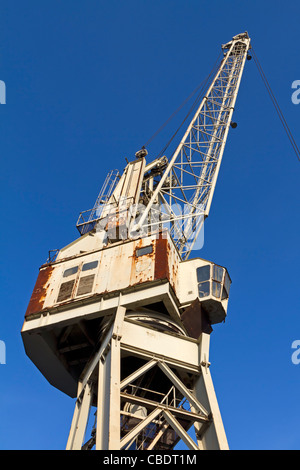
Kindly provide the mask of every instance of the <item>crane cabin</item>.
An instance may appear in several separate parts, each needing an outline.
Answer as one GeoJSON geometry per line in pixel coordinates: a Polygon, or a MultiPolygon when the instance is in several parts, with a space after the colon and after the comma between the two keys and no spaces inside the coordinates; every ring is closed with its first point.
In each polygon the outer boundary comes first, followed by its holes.
{"type": "Polygon", "coordinates": [[[121,240],[104,244],[102,234],[95,228],[60,250],[54,261],[49,261],[41,266],[25,316],[22,335],[26,353],[51,384],[72,397],[76,397],[78,380],[94,349],[99,343],[101,332],[108,323],[120,302],[126,307],[126,316],[133,321],[143,322],[155,329],[169,331],[177,334],[198,338],[205,324],[207,327],[225,320],[231,281],[227,269],[204,259],[198,258],[183,261],[168,231],[164,230],[133,240],[121,240]]]}

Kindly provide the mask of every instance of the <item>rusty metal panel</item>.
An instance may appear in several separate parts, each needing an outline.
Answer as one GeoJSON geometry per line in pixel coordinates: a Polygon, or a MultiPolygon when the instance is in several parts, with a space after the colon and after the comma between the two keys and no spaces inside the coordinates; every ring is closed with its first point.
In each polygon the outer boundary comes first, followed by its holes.
{"type": "Polygon", "coordinates": [[[36,313],[46,308],[50,308],[64,302],[80,300],[82,295],[89,296],[116,292],[139,285],[159,280],[168,280],[176,294],[176,283],[179,261],[179,256],[171,239],[164,234],[159,237],[155,234],[140,239],[128,241],[106,247],[94,253],[89,252],[78,256],[56,262],[51,266],[42,267],[38,281],[28,311],[36,313]],[[38,304],[33,306],[34,302],[38,304]],[[52,275],[50,280],[50,272],[52,275]]]}
{"type": "Polygon", "coordinates": [[[179,269],[180,257],[174,244],[173,240],[169,238],[168,240],[167,249],[169,268],[169,281],[175,293],[177,294],[176,289],[178,274],[179,269]]]}
{"type": "Polygon", "coordinates": [[[205,333],[209,334],[212,332],[212,328],[210,322],[209,322],[205,313],[201,307],[201,303],[200,303],[199,299],[195,299],[193,303],[185,310],[181,316],[181,320],[189,336],[193,338],[198,339],[201,333],[205,333]]]}
{"type": "Polygon", "coordinates": [[[51,266],[41,267],[30,301],[25,314],[25,317],[40,312],[43,308],[47,292],[47,288],[49,287],[50,283],[51,276],[53,271],[53,267],[51,266]]]}
{"type": "Polygon", "coordinates": [[[160,235],[156,240],[155,261],[155,267],[154,278],[157,279],[169,279],[169,274],[168,251],[168,239],[160,235]]]}
{"type": "Polygon", "coordinates": [[[160,234],[160,236],[156,240],[155,267],[154,279],[167,279],[170,283],[175,293],[176,293],[176,287],[178,275],[178,271],[180,259],[174,244],[172,240],[164,234],[160,234]]]}
{"type": "Polygon", "coordinates": [[[126,288],[130,283],[130,267],[131,261],[130,257],[132,253],[132,243],[125,243],[123,244],[117,245],[103,250],[98,274],[97,293],[104,293],[126,288]]]}
{"type": "Polygon", "coordinates": [[[131,261],[131,265],[130,284],[131,286],[145,282],[151,281],[153,280],[154,270],[155,256],[154,241],[151,237],[147,237],[142,239],[134,241],[132,248],[133,248],[131,261]]]}

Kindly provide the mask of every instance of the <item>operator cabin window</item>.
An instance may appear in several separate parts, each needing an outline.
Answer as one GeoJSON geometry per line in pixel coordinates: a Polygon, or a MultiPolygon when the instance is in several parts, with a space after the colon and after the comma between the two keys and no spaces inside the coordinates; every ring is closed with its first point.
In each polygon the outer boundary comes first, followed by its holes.
{"type": "Polygon", "coordinates": [[[208,265],[201,267],[197,268],[197,272],[198,288],[199,296],[200,298],[205,297],[210,295],[210,265],[208,265]]]}
{"type": "Polygon", "coordinates": [[[200,298],[206,297],[212,294],[215,298],[223,300],[228,298],[230,286],[231,282],[226,270],[218,265],[207,265],[202,267],[197,268],[198,294],[200,298]]]}
{"type": "Polygon", "coordinates": [[[217,298],[219,299],[221,297],[222,285],[223,277],[224,273],[224,269],[219,266],[213,264],[212,269],[212,295],[217,298]]]}
{"type": "Polygon", "coordinates": [[[229,292],[231,284],[231,281],[227,273],[228,272],[225,272],[225,276],[224,283],[222,291],[222,300],[229,297],[229,292]]]}
{"type": "Polygon", "coordinates": [[[70,299],[72,295],[73,289],[75,283],[76,277],[78,270],[78,266],[74,266],[65,270],[63,274],[63,279],[66,279],[66,281],[62,282],[59,292],[57,300],[57,302],[61,302],[70,299]]]}
{"type": "Polygon", "coordinates": [[[78,266],[77,266],[70,268],[64,271],[63,277],[65,278],[77,273],[78,269],[78,266]]]}
{"type": "Polygon", "coordinates": [[[83,264],[80,278],[77,291],[77,296],[79,296],[87,294],[91,292],[93,288],[95,275],[95,269],[98,265],[98,261],[94,261],[83,264]]]}
{"type": "Polygon", "coordinates": [[[74,295],[75,287],[75,283],[80,275],[78,285],[76,296],[79,296],[87,294],[91,292],[93,288],[95,275],[95,270],[98,265],[98,261],[91,261],[93,262],[84,263],[80,271],[79,266],[74,266],[65,270],[63,273],[63,281],[61,284],[57,300],[58,303],[71,299],[74,295]]]}
{"type": "Polygon", "coordinates": [[[136,257],[139,257],[147,254],[151,254],[153,251],[153,246],[151,245],[146,246],[141,248],[138,248],[136,251],[136,257]]]}

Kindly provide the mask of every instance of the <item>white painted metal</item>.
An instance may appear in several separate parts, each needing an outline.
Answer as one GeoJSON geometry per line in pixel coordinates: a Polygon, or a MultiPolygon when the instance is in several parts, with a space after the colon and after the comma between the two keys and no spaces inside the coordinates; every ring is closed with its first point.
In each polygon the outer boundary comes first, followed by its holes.
{"type": "Polygon", "coordinates": [[[207,362],[203,363],[202,358],[209,356],[209,335],[203,333],[198,341],[178,335],[162,333],[141,324],[135,324],[126,319],[124,307],[119,306],[113,322],[107,332],[101,348],[87,368],[79,387],[70,434],[67,446],[68,450],[81,448],[84,444],[83,440],[87,424],[88,408],[91,403],[91,389],[97,397],[97,422],[94,442],[96,450],[116,450],[129,448],[135,441],[143,448],[155,449],[167,430],[173,430],[180,439],[192,450],[208,449],[227,449],[228,446],[207,362]],[[164,374],[165,379],[169,380],[171,388],[174,386],[187,401],[191,409],[182,408],[179,402],[169,402],[166,395],[164,399],[150,400],[142,394],[121,392],[149,372],[156,365],[164,374]],[[127,343],[129,339],[132,357],[140,357],[141,353],[151,359],[120,382],[122,360],[128,353],[127,343]],[[135,420],[135,426],[124,435],[120,435],[120,422],[124,413],[135,420]],[[147,410],[145,415],[126,413],[120,404],[125,401],[137,404],[139,409],[147,410]],[[195,441],[179,421],[182,417],[195,427],[197,437],[195,441]],[[192,391],[186,386],[180,377],[184,370],[188,371],[195,387],[192,391]],[[155,436],[147,443],[147,427],[151,424],[156,428],[155,436]],[[165,344],[168,354],[163,351],[157,351],[155,344],[165,344]],[[141,350],[139,336],[145,344],[142,352],[141,350]],[[190,350],[186,347],[188,341],[194,346],[190,350]],[[182,353],[183,357],[177,354],[178,348],[182,353]],[[174,347],[174,341],[178,344],[174,347]]]}
{"type": "Polygon", "coordinates": [[[97,425],[96,442],[96,448],[111,450],[120,450],[120,369],[121,365],[120,342],[122,335],[122,324],[124,320],[125,311],[125,307],[118,307],[111,336],[110,345],[108,352],[104,357],[100,358],[99,365],[98,385],[97,412],[97,420],[102,426],[97,425]]]}
{"type": "Polygon", "coordinates": [[[169,424],[176,432],[180,437],[184,443],[188,446],[189,450],[199,450],[198,446],[180,424],[169,411],[165,411],[164,410],[163,415],[169,424]]]}
{"type": "Polygon", "coordinates": [[[76,402],[76,406],[71,426],[71,430],[69,436],[67,444],[67,450],[81,450],[83,443],[84,438],[91,404],[93,390],[93,386],[91,383],[87,383],[78,397],[76,402]]]}

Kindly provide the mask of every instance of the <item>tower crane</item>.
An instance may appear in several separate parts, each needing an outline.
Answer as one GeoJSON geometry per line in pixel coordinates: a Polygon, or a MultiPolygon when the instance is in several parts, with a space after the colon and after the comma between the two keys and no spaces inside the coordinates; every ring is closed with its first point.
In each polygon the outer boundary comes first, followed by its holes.
{"type": "Polygon", "coordinates": [[[163,155],[149,161],[146,147],[138,151],[121,174],[115,169],[109,173],[92,209],[81,213],[77,222],[80,237],[60,250],[41,267],[25,316],[22,333],[25,352],[51,384],[75,399],[75,408],[65,449],[117,449],[172,450],[181,439],[190,450],[229,448],[210,372],[209,348],[212,326],[225,320],[231,281],[226,268],[201,258],[189,258],[198,241],[205,220],[209,213],[230,126],[235,127],[232,118],[243,71],[250,47],[250,39],[246,31],[222,46],[223,57],[216,73],[200,102],[178,146],[171,156],[163,155]],[[90,411],[95,408],[95,420],[91,435],[87,436],[90,411]]]}

